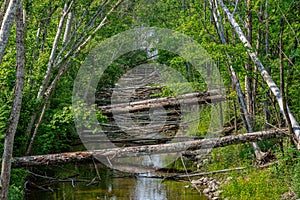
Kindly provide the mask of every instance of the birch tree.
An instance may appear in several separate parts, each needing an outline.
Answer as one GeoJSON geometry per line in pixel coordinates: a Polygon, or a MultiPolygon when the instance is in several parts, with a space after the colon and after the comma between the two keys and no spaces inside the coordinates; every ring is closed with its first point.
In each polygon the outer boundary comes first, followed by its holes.
{"type": "Polygon", "coordinates": [[[247,49],[247,52],[253,62],[256,66],[262,77],[267,84],[270,90],[271,90],[277,101],[281,112],[285,117],[285,119],[290,118],[294,133],[293,136],[295,143],[296,144],[298,149],[300,149],[300,127],[287,105],[287,116],[286,114],[285,116],[282,96],[280,90],[267,71],[250,44],[239,25],[236,21],[232,14],[223,2],[222,0],[218,0],[219,5],[221,6],[223,10],[226,14],[228,19],[238,36],[241,41],[247,49]]]}
{"type": "Polygon", "coordinates": [[[87,12],[92,2],[87,6],[87,10],[79,17],[79,21],[71,23],[72,19],[74,19],[74,15],[72,14],[71,9],[74,9],[74,0],[64,6],[58,26],[56,34],[51,51],[46,72],[43,80],[39,88],[37,96],[37,101],[43,101],[42,105],[31,117],[31,121],[29,122],[27,130],[30,132],[34,128],[26,153],[28,156],[30,153],[38,131],[46,110],[49,99],[56,86],[57,83],[63,75],[70,67],[73,60],[77,58],[80,53],[89,43],[97,32],[104,27],[108,19],[124,0],[119,0],[115,2],[112,0],[104,0],[94,13],[90,19],[84,24],[84,18],[87,17],[87,12]],[[66,25],[64,37],[61,37],[63,28],[66,25]],[[58,49],[58,43],[62,40],[63,45],[58,49]],[[106,13],[104,9],[108,7],[112,7],[106,13]],[[53,73],[53,69],[56,69],[57,73],[53,73]],[[73,23],[75,26],[71,27],[73,23]]]}
{"type": "MultiPolygon", "coordinates": [[[[7,43],[9,38],[10,32],[13,22],[17,5],[18,4],[18,0],[11,0],[9,3],[2,21],[0,32],[0,62],[1,64],[4,55],[7,43]]],[[[3,6],[4,8],[2,9],[5,9],[7,2],[8,1],[5,1],[3,6]]]]}
{"type": "Polygon", "coordinates": [[[8,127],[5,133],[4,150],[2,158],[2,165],[0,179],[0,199],[5,200],[8,198],[8,192],[10,180],[11,168],[14,140],[15,135],[19,120],[20,113],[22,100],[22,96],[24,85],[25,60],[24,35],[24,26],[23,15],[22,2],[18,2],[16,10],[16,82],[14,92],[13,103],[10,116],[9,121],[8,127]]]}
{"type": "MultiPolygon", "coordinates": [[[[248,111],[246,102],[245,102],[239,81],[234,70],[232,66],[230,65],[229,69],[231,76],[232,82],[233,82],[236,89],[237,94],[237,98],[239,103],[243,121],[248,133],[254,132],[253,131],[253,126],[252,128],[251,118],[248,111]]],[[[221,40],[222,44],[226,45],[228,43],[227,42],[224,36],[224,29],[220,19],[220,13],[217,6],[217,3],[210,0],[210,4],[213,16],[216,26],[217,31],[221,40]],[[214,7],[215,4],[215,9],[214,7]]],[[[251,144],[254,150],[255,155],[257,159],[258,160],[262,160],[265,154],[266,153],[262,152],[257,142],[251,142],[251,144]]],[[[229,55],[226,57],[230,59],[229,55]]]]}

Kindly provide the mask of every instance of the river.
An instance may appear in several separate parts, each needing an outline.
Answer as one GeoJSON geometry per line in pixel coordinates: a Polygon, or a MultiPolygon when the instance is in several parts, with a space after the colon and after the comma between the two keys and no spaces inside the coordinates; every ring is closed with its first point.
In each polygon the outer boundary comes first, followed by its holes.
{"type": "Polygon", "coordinates": [[[134,175],[113,170],[103,166],[95,165],[93,162],[88,164],[71,164],[59,166],[51,166],[44,168],[37,169],[35,173],[46,175],[48,177],[60,177],[60,180],[48,180],[44,178],[37,178],[34,176],[29,180],[35,183],[39,188],[31,188],[25,192],[25,199],[32,200],[90,200],[94,199],[109,200],[165,200],[169,199],[174,200],[203,200],[208,199],[204,196],[200,195],[197,190],[184,187],[189,184],[187,182],[169,181],[165,181],[159,178],[148,178],[146,174],[138,174],[134,175]],[[79,180],[83,182],[76,182],[79,180]]]}

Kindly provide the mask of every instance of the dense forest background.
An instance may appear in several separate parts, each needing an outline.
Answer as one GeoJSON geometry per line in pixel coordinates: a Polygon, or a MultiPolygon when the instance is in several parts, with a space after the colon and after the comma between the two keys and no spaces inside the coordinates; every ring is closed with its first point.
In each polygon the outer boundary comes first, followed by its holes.
{"type": "MultiPolygon", "coordinates": [[[[251,165],[258,162],[259,153],[270,152],[278,162],[272,170],[257,172],[247,171],[247,180],[239,174],[233,184],[228,186],[225,195],[235,197],[259,199],[267,195],[279,197],[284,193],[292,192],[300,196],[299,155],[296,147],[299,142],[293,119],[287,118],[287,105],[296,122],[300,120],[300,90],[299,73],[300,67],[299,32],[300,2],[293,0],[238,0],[234,1],[208,0],[81,0],[54,1],[50,0],[3,0],[0,17],[1,24],[0,39],[0,152],[3,157],[1,176],[1,199],[7,199],[6,187],[10,176],[11,178],[9,193],[11,199],[16,198],[22,194],[23,181],[26,176],[26,169],[17,169],[10,173],[11,151],[13,157],[55,153],[70,151],[73,139],[78,137],[74,127],[72,101],[73,84],[78,70],[89,52],[102,41],[124,31],[137,27],[158,27],[171,29],[183,33],[197,41],[209,54],[213,59],[222,76],[228,99],[227,111],[223,113],[225,126],[233,127],[231,134],[259,131],[274,128],[280,130],[287,128],[286,137],[258,143],[259,147],[247,144],[227,147],[214,151],[212,155],[217,161],[206,168],[213,170],[242,165],[251,165]],[[278,103],[278,95],[274,96],[268,84],[261,75],[260,65],[251,61],[251,52],[255,54],[280,90],[279,94],[282,107],[278,103]],[[238,31],[242,31],[248,41],[242,41],[238,31]],[[238,81],[243,94],[239,97],[236,81],[238,81]],[[233,17],[241,29],[231,25],[233,17]],[[235,160],[229,159],[233,153],[239,156],[235,160]],[[241,102],[244,98],[246,110],[241,102]],[[230,16],[226,11],[225,5],[228,9],[230,16]]],[[[119,59],[106,70],[99,83],[98,91],[113,87],[118,78],[137,64],[146,63],[150,60],[144,51],[137,51],[119,59]]],[[[207,89],[201,84],[201,79],[194,68],[178,55],[159,51],[159,61],[178,71],[199,91],[207,89]]],[[[201,125],[194,130],[200,134],[204,134],[205,121],[201,121],[201,125]]],[[[99,113],[99,120],[106,120],[105,116],[99,113]]]]}

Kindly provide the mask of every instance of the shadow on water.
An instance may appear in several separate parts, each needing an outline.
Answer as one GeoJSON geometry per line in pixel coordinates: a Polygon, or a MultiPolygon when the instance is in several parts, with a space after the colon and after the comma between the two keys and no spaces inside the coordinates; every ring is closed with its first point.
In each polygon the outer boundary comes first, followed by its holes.
{"type": "Polygon", "coordinates": [[[100,168],[97,164],[98,174],[96,172],[95,164],[72,165],[71,164],[62,166],[42,168],[38,169],[39,174],[43,173],[50,177],[72,177],[70,178],[61,178],[55,181],[42,178],[35,178],[28,179],[41,188],[32,187],[25,191],[25,199],[30,200],[90,200],[94,199],[113,200],[123,200],[127,199],[132,200],[164,200],[168,199],[177,200],[196,200],[194,199],[204,200],[208,198],[199,194],[199,192],[190,188],[185,188],[186,182],[168,181],[163,181],[162,179],[145,177],[145,174],[139,175],[132,175],[113,170],[102,166],[100,168]],[[74,178],[74,174],[81,174],[74,178]],[[85,182],[78,182],[79,179],[85,182]]]}

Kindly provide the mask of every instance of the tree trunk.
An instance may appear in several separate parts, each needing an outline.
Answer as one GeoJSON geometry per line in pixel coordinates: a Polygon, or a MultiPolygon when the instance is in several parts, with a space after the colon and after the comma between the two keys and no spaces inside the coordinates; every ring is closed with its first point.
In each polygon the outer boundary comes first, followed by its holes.
{"type": "MultiPolygon", "coordinates": [[[[90,28],[89,30],[92,30],[91,33],[85,35],[81,35],[80,39],[74,43],[68,52],[65,52],[67,46],[70,42],[66,42],[65,45],[55,58],[57,47],[62,30],[64,21],[67,13],[69,12],[75,1],[71,1],[67,9],[65,7],[61,18],[59,23],[57,33],[53,45],[49,59],[47,71],[43,81],[38,92],[37,99],[42,99],[44,105],[39,108],[37,112],[39,112],[44,109],[45,105],[47,104],[51,94],[55,88],[56,85],[64,73],[69,67],[73,59],[75,59],[81,51],[88,43],[93,37],[98,30],[105,26],[106,22],[108,16],[112,14],[115,10],[124,0],[120,0],[114,4],[114,5],[110,10],[103,18],[100,24],[96,25],[96,20],[99,15],[99,10],[102,11],[103,7],[99,8],[95,15],[95,19],[91,20],[83,29],[90,28]],[[51,72],[53,67],[59,68],[58,72],[50,84],[49,85],[50,77],[52,76],[51,72]],[[61,60],[60,58],[61,53],[66,53],[61,60]]],[[[33,113],[27,129],[31,131],[35,121],[36,121],[37,113],[33,113]]],[[[41,115],[37,123],[40,124],[43,118],[43,115],[41,115]]],[[[33,141],[31,137],[30,143],[33,143],[36,136],[34,136],[33,141]]],[[[75,29],[72,34],[76,35],[77,33],[75,29]]],[[[36,132],[39,130],[37,129],[34,131],[36,132]]],[[[83,23],[81,21],[79,24],[83,23]]]]}
{"type": "MultiPolygon", "coordinates": [[[[227,16],[231,24],[234,28],[237,34],[244,45],[244,46],[248,48],[247,52],[256,66],[259,71],[260,71],[261,75],[266,83],[267,83],[269,87],[276,99],[279,105],[281,113],[287,118],[284,114],[283,108],[282,97],[282,96],[279,89],[276,84],[273,80],[272,78],[266,70],[258,57],[252,49],[252,47],[243,33],[240,27],[228,9],[225,5],[222,0],[218,0],[219,3],[223,9],[227,16]]],[[[287,105],[287,111],[288,115],[290,118],[294,133],[294,139],[298,149],[300,150],[300,127],[298,123],[292,114],[287,105]]]]}
{"type": "MultiPolygon", "coordinates": [[[[265,21],[265,46],[266,62],[269,62],[269,27],[268,10],[268,0],[266,0],[265,7],[265,13],[264,17],[265,21]]],[[[269,108],[270,104],[269,95],[270,91],[267,91],[265,95],[266,95],[266,100],[264,102],[264,114],[265,120],[266,122],[270,122],[270,113],[269,108]]],[[[270,75],[271,73],[270,66],[269,68],[267,65],[266,70],[267,70],[270,75]]],[[[269,126],[267,125],[265,125],[265,128],[269,128],[269,126]]]]}
{"type": "Polygon", "coordinates": [[[69,40],[69,38],[72,26],[73,13],[71,10],[68,14],[68,16],[65,29],[63,40],[63,43],[67,43],[69,40]]]}
{"type": "MultiPolygon", "coordinates": [[[[247,105],[245,102],[240,85],[235,73],[235,72],[232,66],[230,66],[229,69],[231,74],[232,82],[234,83],[237,93],[238,102],[240,103],[240,106],[242,118],[245,126],[247,130],[247,132],[253,132],[252,124],[251,123],[251,119],[247,110],[247,105]]],[[[213,9],[212,10],[215,22],[222,44],[227,44],[227,42],[224,36],[224,31],[223,27],[221,23],[219,23],[220,16],[220,12],[218,11],[218,7],[216,6],[218,16],[213,9]]],[[[257,143],[256,142],[252,142],[254,143],[251,143],[254,149],[254,150],[257,160],[261,160],[262,159],[264,154],[260,149],[257,143]]],[[[210,2],[212,8],[213,8],[213,4],[212,0],[210,2]]],[[[229,58],[229,55],[226,56],[229,58]]]]}
{"type": "Polygon", "coordinates": [[[11,0],[6,10],[4,17],[2,21],[0,32],[0,63],[1,65],[2,61],[6,47],[9,37],[11,28],[12,26],[15,15],[16,8],[18,4],[19,0],[11,0]]]}
{"type": "Polygon", "coordinates": [[[22,99],[22,94],[24,86],[25,59],[24,36],[24,27],[23,16],[22,2],[21,2],[16,5],[17,9],[16,10],[16,55],[17,53],[16,60],[16,83],[14,92],[14,96],[13,103],[9,120],[9,124],[5,134],[4,148],[1,173],[0,182],[0,199],[5,200],[8,198],[8,192],[10,179],[11,169],[11,165],[13,150],[14,138],[16,130],[18,125],[21,107],[22,99]]]}
{"type": "MultiPolygon", "coordinates": [[[[43,81],[41,85],[37,96],[37,100],[39,100],[42,96],[48,83],[50,80],[51,75],[55,57],[56,52],[58,44],[60,38],[67,13],[70,8],[67,7],[67,4],[65,4],[61,16],[57,29],[57,30],[54,41],[52,46],[51,53],[49,58],[48,65],[43,81]]],[[[72,2],[71,5],[72,7],[72,2]]]]}
{"type": "Polygon", "coordinates": [[[189,150],[210,149],[210,148],[225,147],[225,146],[257,141],[274,138],[283,137],[286,130],[272,129],[274,130],[263,131],[243,134],[227,136],[219,138],[213,138],[181,142],[164,144],[139,146],[120,148],[105,149],[89,151],[79,152],[72,152],[55,154],[45,155],[32,156],[20,157],[14,158],[13,163],[13,167],[39,166],[43,165],[62,164],[72,162],[82,162],[94,159],[92,157],[106,158],[113,162],[113,159],[117,158],[128,157],[132,157],[150,155],[158,154],[175,153],[182,153],[189,150]]]}
{"type": "Polygon", "coordinates": [[[6,10],[8,6],[10,1],[8,0],[4,0],[4,1],[1,8],[0,15],[0,26],[2,23],[3,19],[6,12],[6,10]]]}
{"type": "Polygon", "coordinates": [[[180,106],[181,102],[183,104],[195,104],[199,103],[202,104],[211,103],[215,103],[226,100],[226,96],[224,95],[216,95],[213,90],[209,92],[199,93],[193,93],[182,95],[176,98],[172,97],[157,98],[153,99],[139,101],[126,103],[114,104],[106,106],[98,106],[99,110],[101,110],[103,114],[110,115],[114,113],[119,113],[136,112],[151,109],[149,108],[162,107],[160,106],[169,107],[173,107],[180,106]]]}
{"type": "Polygon", "coordinates": [[[42,121],[42,119],[44,115],[46,110],[47,104],[45,103],[42,109],[40,116],[36,125],[34,129],[34,131],[30,140],[30,142],[26,151],[26,155],[30,155],[32,149],[33,143],[36,137],[37,133],[37,132],[42,121]]]}
{"type": "MultiPolygon", "coordinates": [[[[253,132],[253,128],[251,123],[251,119],[247,109],[246,103],[244,99],[243,95],[238,78],[237,77],[231,65],[230,68],[232,79],[234,81],[238,98],[242,112],[241,114],[244,115],[245,123],[248,134],[249,133],[253,132]]],[[[252,147],[253,145],[254,150],[257,160],[262,160],[265,154],[265,153],[262,152],[257,142],[251,142],[252,147]]]]}
{"type": "Polygon", "coordinates": [[[285,91],[285,83],[284,70],[283,45],[283,39],[284,25],[284,21],[285,20],[281,19],[280,24],[281,28],[280,26],[279,46],[279,50],[280,68],[280,88],[282,97],[282,101],[284,114],[286,117],[286,123],[288,127],[289,132],[292,136],[293,131],[290,119],[288,115],[286,114],[288,113],[287,108],[286,98],[285,91]]]}
{"type": "MultiPolygon", "coordinates": [[[[253,97],[252,78],[253,72],[252,65],[250,57],[247,61],[246,65],[245,86],[245,98],[246,100],[247,110],[249,114],[251,125],[253,128],[252,122],[253,124],[253,100],[252,102],[253,97]]],[[[252,45],[252,16],[250,0],[247,0],[247,8],[248,10],[246,28],[247,26],[247,34],[249,43],[252,45]]]]}

